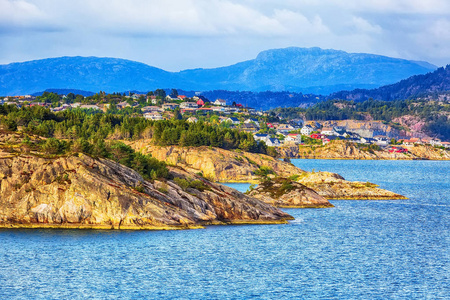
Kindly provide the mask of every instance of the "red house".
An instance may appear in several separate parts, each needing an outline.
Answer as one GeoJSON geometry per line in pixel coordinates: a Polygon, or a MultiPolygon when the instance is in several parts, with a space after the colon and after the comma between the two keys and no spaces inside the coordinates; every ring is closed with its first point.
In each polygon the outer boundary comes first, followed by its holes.
{"type": "Polygon", "coordinates": [[[407,149],[399,147],[391,147],[388,151],[391,153],[407,153],[408,151],[407,149]]]}
{"type": "Polygon", "coordinates": [[[197,102],[197,105],[202,106],[204,106],[204,101],[201,99],[200,98],[197,102]]]}
{"type": "Polygon", "coordinates": [[[317,133],[313,134],[311,134],[310,137],[314,139],[318,139],[319,140],[325,138],[325,135],[317,133]]]}

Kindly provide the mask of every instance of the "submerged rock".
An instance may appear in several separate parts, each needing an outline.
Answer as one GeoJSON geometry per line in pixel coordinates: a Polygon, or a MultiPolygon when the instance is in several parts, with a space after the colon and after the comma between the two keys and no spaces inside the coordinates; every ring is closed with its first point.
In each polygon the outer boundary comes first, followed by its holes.
{"type": "Polygon", "coordinates": [[[146,181],[134,170],[107,159],[97,159],[81,154],[79,155],[49,159],[32,156],[19,156],[0,159],[0,227],[98,228],[103,229],[177,229],[194,228],[210,224],[247,223],[284,223],[293,217],[261,201],[238,192],[233,189],[213,183],[180,168],[170,168],[170,173],[174,180],[146,181]],[[181,182],[188,182],[187,186],[181,187],[176,181],[181,182]]]}

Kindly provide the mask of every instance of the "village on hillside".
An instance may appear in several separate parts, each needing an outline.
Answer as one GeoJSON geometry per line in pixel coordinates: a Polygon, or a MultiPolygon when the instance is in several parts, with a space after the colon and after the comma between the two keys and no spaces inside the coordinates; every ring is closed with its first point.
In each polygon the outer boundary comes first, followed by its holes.
{"type": "Polygon", "coordinates": [[[385,149],[391,152],[401,153],[409,151],[404,146],[421,144],[450,149],[450,142],[427,136],[423,134],[418,135],[395,128],[381,121],[367,120],[335,120],[321,121],[305,120],[300,118],[292,119],[282,119],[270,112],[257,110],[232,101],[221,99],[211,101],[200,95],[191,97],[174,93],[174,95],[167,95],[161,90],[145,94],[129,93],[128,95],[100,93],[90,97],[70,94],[66,95],[57,95],[53,93],[45,93],[41,96],[36,97],[31,95],[7,97],[0,99],[0,105],[15,105],[19,107],[33,106],[37,105],[47,107],[55,113],[71,109],[81,109],[100,112],[123,113],[133,116],[140,116],[153,121],[166,120],[175,118],[184,119],[188,122],[197,122],[201,121],[228,128],[235,128],[242,131],[252,133],[256,141],[263,141],[268,147],[287,147],[299,145],[325,145],[334,140],[343,140],[358,144],[373,145],[380,149],[385,149]]]}

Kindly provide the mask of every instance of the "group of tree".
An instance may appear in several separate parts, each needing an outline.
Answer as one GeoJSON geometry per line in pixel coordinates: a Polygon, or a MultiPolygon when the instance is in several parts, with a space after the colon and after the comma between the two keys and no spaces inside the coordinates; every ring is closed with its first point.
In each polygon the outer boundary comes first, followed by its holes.
{"type": "MultiPolygon", "coordinates": [[[[102,148],[100,144],[107,140],[126,140],[151,139],[154,144],[158,145],[203,146],[210,146],[228,149],[239,149],[250,152],[267,153],[267,148],[264,143],[257,143],[251,133],[242,132],[236,129],[223,128],[219,126],[214,126],[203,122],[191,123],[184,120],[176,120],[154,121],[139,117],[127,115],[73,109],[55,113],[44,107],[38,106],[17,108],[13,105],[0,105],[0,111],[1,121],[5,129],[14,131],[18,129],[27,134],[33,134],[49,138],[54,138],[58,140],[72,141],[79,140],[87,141],[98,149],[102,148]]],[[[101,150],[93,152],[97,153],[101,150]]]]}

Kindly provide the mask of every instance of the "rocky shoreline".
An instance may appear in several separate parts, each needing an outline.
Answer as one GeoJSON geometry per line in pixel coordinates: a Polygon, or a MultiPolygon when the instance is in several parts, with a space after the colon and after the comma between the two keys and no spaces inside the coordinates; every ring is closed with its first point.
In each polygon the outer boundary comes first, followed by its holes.
{"type": "Polygon", "coordinates": [[[149,153],[153,156],[174,165],[180,166],[194,173],[199,173],[213,181],[225,182],[260,183],[259,177],[254,173],[262,166],[266,167],[273,171],[272,177],[292,178],[297,182],[313,190],[326,199],[340,200],[367,199],[373,200],[394,199],[408,199],[402,195],[379,188],[376,184],[363,182],[354,182],[348,181],[338,174],[327,172],[307,172],[296,167],[292,164],[271,157],[266,155],[238,151],[234,151],[205,147],[200,147],[196,148],[192,147],[185,148],[172,146],[163,147],[153,146],[147,143],[141,143],[134,144],[135,149],[144,153],[149,153]]]}
{"type": "Polygon", "coordinates": [[[216,184],[176,167],[170,167],[170,173],[173,180],[156,180],[152,183],[143,179],[136,171],[106,159],[95,159],[83,154],[48,159],[31,156],[18,156],[0,159],[0,228],[58,228],[113,229],[187,229],[200,228],[207,225],[230,224],[278,224],[285,223],[293,218],[279,209],[220,184],[216,184]],[[190,182],[197,181],[195,186],[181,187],[176,184],[176,178],[190,182]]]}

